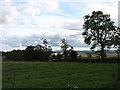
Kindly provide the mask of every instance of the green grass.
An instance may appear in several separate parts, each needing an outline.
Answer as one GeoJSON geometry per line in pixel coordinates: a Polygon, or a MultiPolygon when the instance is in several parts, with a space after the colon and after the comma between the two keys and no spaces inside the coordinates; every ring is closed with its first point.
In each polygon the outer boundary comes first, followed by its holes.
{"type": "Polygon", "coordinates": [[[115,81],[113,77],[113,75],[117,75],[117,69],[118,65],[117,64],[101,63],[86,63],[68,62],[24,62],[26,63],[18,62],[19,63],[13,62],[3,62],[3,78],[3,84],[2,82],[3,88],[42,88],[68,88],[68,84],[72,88],[76,86],[80,88],[111,88],[115,81]]]}

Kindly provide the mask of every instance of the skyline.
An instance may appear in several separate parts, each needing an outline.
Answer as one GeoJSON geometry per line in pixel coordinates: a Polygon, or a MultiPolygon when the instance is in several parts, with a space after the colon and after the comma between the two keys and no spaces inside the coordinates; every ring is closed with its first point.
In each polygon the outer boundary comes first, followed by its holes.
{"type": "Polygon", "coordinates": [[[67,42],[75,48],[75,50],[88,50],[90,46],[84,43],[84,42],[83,38],[81,34],[83,31],[82,26],[84,21],[83,18],[85,15],[89,14],[93,11],[98,11],[98,10],[102,11],[106,14],[110,14],[111,15],[111,19],[114,21],[116,26],[118,25],[118,1],[120,0],[105,0],[107,1],[102,0],[98,0],[98,3],[94,0],[88,0],[87,2],[83,0],[66,0],[62,1],[58,0],[31,0],[0,0],[0,23],[1,33],[0,31],[1,37],[1,46],[2,46],[0,51],[9,51],[15,49],[24,49],[29,45],[33,45],[42,44],[42,42],[41,38],[44,38],[48,40],[48,44],[52,46],[54,50],[60,49],[61,41],[61,39],[65,38],[67,42]]]}

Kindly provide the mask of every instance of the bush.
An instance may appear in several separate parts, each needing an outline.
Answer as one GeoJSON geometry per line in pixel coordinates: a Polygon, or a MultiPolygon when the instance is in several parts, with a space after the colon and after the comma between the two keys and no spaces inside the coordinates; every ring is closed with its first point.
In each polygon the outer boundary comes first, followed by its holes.
{"type": "MultiPolygon", "coordinates": [[[[89,62],[94,63],[100,63],[101,59],[99,58],[88,58],[82,57],[77,59],[78,62],[89,63],[89,62]]],[[[105,60],[102,60],[102,63],[120,63],[120,61],[118,57],[113,57],[109,58],[105,58],[105,60]]]]}
{"type": "Polygon", "coordinates": [[[30,61],[36,61],[34,60],[41,61],[48,61],[49,59],[50,53],[51,55],[51,51],[47,50],[46,49],[46,52],[44,48],[40,49],[42,48],[38,49],[35,48],[39,46],[29,46],[24,50],[14,50],[6,53],[5,56],[6,54],[6,59],[9,60],[22,61],[27,61],[25,60],[30,61]]]}

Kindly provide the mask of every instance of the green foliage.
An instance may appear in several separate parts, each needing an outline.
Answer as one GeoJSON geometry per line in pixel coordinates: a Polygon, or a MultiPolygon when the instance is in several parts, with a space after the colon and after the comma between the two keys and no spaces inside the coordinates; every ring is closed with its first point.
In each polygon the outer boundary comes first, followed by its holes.
{"type": "Polygon", "coordinates": [[[76,61],[77,57],[77,55],[78,55],[76,51],[72,50],[69,52],[70,61],[76,61]]]}
{"type": "Polygon", "coordinates": [[[73,46],[69,45],[67,41],[64,39],[62,39],[62,43],[61,48],[63,50],[64,56],[64,60],[71,61],[75,61],[77,57],[77,52],[75,51],[74,50],[73,46]]]}
{"type": "Polygon", "coordinates": [[[34,60],[41,61],[48,61],[49,59],[50,54],[51,56],[52,50],[51,46],[49,46],[47,45],[47,41],[45,40],[42,42],[46,45],[44,46],[40,45],[32,46],[26,46],[28,47],[24,50],[14,50],[10,52],[8,52],[5,54],[8,61],[9,60],[13,60],[18,61],[19,60],[24,61],[22,60],[33,61],[33,60],[36,61],[34,60]]]}
{"type": "Polygon", "coordinates": [[[110,48],[112,40],[113,39],[115,38],[113,37],[116,32],[117,28],[118,27],[114,26],[114,22],[110,19],[110,15],[106,14],[102,14],[104,13],[101,11],[93,11],[91,15],[88,15],[90,14],[84,16],[84,22],[83,26],[84,32],[82,34],[84,37],[84,41],[85,43],[90,45],[90,44],[92,45],[91,49],[95,49],[96,47],[100,52],[101,50],[101,55],[102,59],[104,59],[105,49],[106,48],[110,48]]]}
{"type": "Polygon", "coordinates": [[[61,48],[65,54],[66,52],[67,54],[67,49],[69,48],[68,41],[67,43],[65,39],[62,39],[62,43],[61,48]]]}
{"type": "Polygon", "coordinates": [[[117,47],[117,53],[119,58],[120,50],[120,30],[119,26],[116,30],[116,32],[114,32],[114,37],[113,35],[114,38],[112,40],[111,45],[114,45],[114,47],[117,47]]]}
{"type": "Polygon", "coordinates": [[[28,46],[25,51],[25,60],[34,60],[47,61],[49,60],[49,57],[52,52],[51,49],[52,51],[51,47],[48,46],[48,47],[40,45],[36,45],[38,46],[28,46]]]}
{"type": "Polygon", "coordinates": [[[25,55],[24,50],[13,50],[10,52],[5,53],[6,59],[11,60],[16,60],[21,61],[19,60],[24,60],[24,53],[25,55]]]}
{"type": "MultiPolygon", "coordinates": [[[[79,58],[75,61],[79,62],[86,63],[100,63],[101,61],[101,59],[97,57],[98,58],[88,58],[80,57],[82,58],[79,58]]],[[[106,57],[103,61],[102,59],[102,63],[120,63],[120,59],[119,61],[118,57],[112,57],[108,58],[106,57]]]]}

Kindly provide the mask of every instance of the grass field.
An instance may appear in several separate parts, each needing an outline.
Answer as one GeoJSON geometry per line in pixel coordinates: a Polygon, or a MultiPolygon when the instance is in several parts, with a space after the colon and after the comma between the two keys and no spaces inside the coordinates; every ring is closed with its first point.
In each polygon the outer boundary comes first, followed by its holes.
{"type": "Polygon", "coordinates": [[[81,88],[111,88],[115,81],[113,77],[117,75],[117,72],[118,64],[100,63],[86,63],[68,62],[3,62],[3,78],[3,84],[2,82],[3,88],[72,88],[76,87],[81,88]]]}

